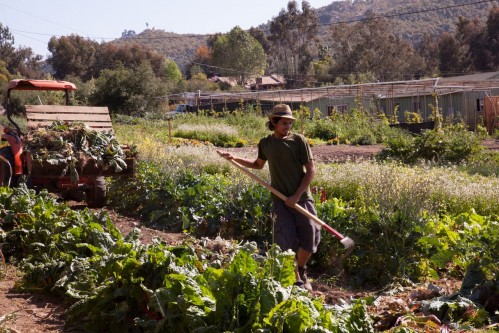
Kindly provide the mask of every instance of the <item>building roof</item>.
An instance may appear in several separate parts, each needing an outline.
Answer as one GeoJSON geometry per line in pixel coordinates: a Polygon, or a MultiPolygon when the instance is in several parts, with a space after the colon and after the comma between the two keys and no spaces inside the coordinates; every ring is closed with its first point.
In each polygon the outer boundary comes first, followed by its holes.
{"type": "Polygon", "coordinates": [[[235,86],[237,85],[237,81],[236,79],[232,77],[214,76],[209,79],[209,80],[216,83],[220,82],[225,83],[231,86],[235,86]]]}
{"type": "Polygon", "coordinates": [[[209,98],[228,101],[233,100],[256,100],[278,102],[308,102],[322,98],[333,98],[363,96],[376,96],[380,98],[391,97],[430,94],[434,91],[436,79],[427,79],[429,80],[406,81],[379,83],[328,86],[315,88],[308,88],[288,90],[271,90],[248,92],[226,93],[220,93],[210,94],[209,98]]]}
{"type": "Polygon", "coordinates": [[[203,93],[200,99],[209,100],[215,100],[228,102],[232,101],[249,100],[256,100],[274,102],[283,102],[306,103],[317,99],[326,98],[331,98],[354,97],[361,96],[366,97],[389,98],[417,96],[442,95],[467,91],[499,89],[499,72],[492,72],[463,76],[444,78],[435,78],[418,80],[370,83],[347,85],[339,85],[288,90],[267,90],[244,92],[203,93]]]}
{"type": "Polygon", "coordinates": [[[442,78],[440,80],[444,82],[451,82],[458,81],[462,82],[471,81],[490,81],[499,80],[499,71],[495,71],[497,72],[488,72],[478,73],[467,75],[458,76],[442,78]]]}

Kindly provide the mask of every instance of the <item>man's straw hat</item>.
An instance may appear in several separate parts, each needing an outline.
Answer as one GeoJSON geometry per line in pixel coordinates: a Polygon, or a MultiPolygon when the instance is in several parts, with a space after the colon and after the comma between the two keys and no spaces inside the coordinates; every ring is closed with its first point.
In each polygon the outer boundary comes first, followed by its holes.
{"type": "Polygon", "coordinates": [[[295,119],[290,108],[287,104],[279,104],[274,106],[270,115],[269,114],[269,119],[271,120],[278,117],[281,118],[295,119]]]}

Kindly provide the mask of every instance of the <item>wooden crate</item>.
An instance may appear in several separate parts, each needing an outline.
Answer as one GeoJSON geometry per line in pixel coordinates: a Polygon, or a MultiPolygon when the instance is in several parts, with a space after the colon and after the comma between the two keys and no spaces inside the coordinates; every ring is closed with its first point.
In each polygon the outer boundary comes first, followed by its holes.
{"type": "Polygon", "coordinates": [[[108,108],[104,107],[74,106],[56,105],[26,105],[26,114],[29,128],[47,127],[57,120],[67,122],[82,122],[86,124],[91,128],[98,131],[112,131],[112,124],[108,108]]]}

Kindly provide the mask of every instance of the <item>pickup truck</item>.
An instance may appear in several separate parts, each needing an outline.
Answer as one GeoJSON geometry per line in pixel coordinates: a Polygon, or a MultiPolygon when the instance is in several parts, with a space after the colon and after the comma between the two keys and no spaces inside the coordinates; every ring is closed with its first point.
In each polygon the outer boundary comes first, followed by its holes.
{"type": "MultiPolygon", "coordinates": [[[[44,159],[39,157],[46,155],[47,148],[39,144],[35,146],[33,139],[39,130],[47,129],[54,124],[58,123],[67,127],[71,124],[82,124],[84,132],[96,135],[101,131],[100,138],[113,137],[111,119],[107,107],[69,106],[69,92],[77,89],[74,84],[66,81],[40,80],[11,80],[8,85],[7,96],[7,117],[11,126],[4,127],[2,137],[9,144],[0,149],[0,181],[2,186],[17,186],[21,180],[36,190],[46,189],[52,192],[59,193],[65,198],[73,199],[79,201],[85,199],[89,207],[99,208],[105,205],[107,193],[105,177],[112,176],[134,176],[135,157],[129,146],[113,145],[123,157],[119,161],[122,165],[113,169],[103,164],[101,156],[97,156],[100,161],[86,157],[85,161],[73,158],[70,164],[63,159],[56,162],[54,158],[44,159]],[[12,118],[12,110],[11,95],[13,91],[27,91],[25,90],[48,91],[57,91],[64,92],[66,105],[25,105],[25,112],[27,120],[28,132],[24,134],[16,122],[12,118]]],[[[84,153],[78,152],[72,156],[80,156],[84,153]]]]}

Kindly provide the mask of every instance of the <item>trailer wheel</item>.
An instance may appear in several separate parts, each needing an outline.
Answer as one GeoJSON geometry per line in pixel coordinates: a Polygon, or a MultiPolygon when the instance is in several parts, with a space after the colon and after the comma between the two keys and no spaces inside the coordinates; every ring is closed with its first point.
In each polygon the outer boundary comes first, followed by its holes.
{"type": "Polygon", "coordinates": [[[96,177],[91,187],[85,191],[86,196],[86,200],[88,207],[93,208],[101,208],[105,206],[107,193],[107,188],[104,176],[96,177]]]}
{"type": "Polygon", "coordinates": [[[74,188],[76,189],[70,188],[72,189],[69,189],[63,193],[63,198],[66,200],[73,200],[77,202],[80,202],[84,200],[85,198],[85,193],[83,190],[74,188]]]}

